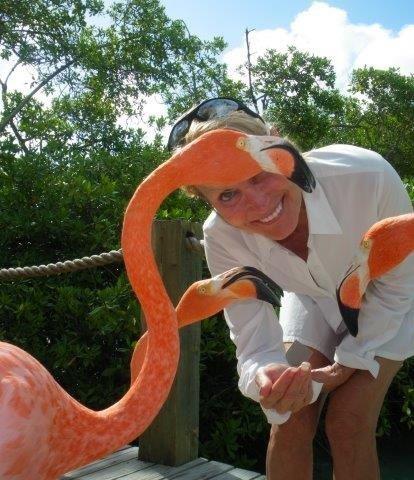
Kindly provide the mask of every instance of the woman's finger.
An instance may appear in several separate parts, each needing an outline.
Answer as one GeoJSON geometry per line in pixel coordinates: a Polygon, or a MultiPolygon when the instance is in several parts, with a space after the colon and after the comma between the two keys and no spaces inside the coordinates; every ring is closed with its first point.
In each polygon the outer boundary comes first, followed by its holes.
{"type": "Polygon", "coordinates": [[[259,388],[259,392],[260,396],[264,398],[269,396],[271,392],[272,388],[272,382],[265,370],[261,370],[257,372],[255,380],[256,384],[259,388]]]}
{"type": "Polygon", "coordinates": [[[311,401],[313,397],[313,390],[312,383],[313,382],[309,381],[307,393],[301,398],[300,398],[292,404],[291,409],[292,413],[294,413],[300,410],[304,407],[310,404],[311,401]]]}
{"type": "Polygon", "coordinates": [[[276,406],[285,393],[289,387],[298,369],[295,367],[291,367],[283,372],[273,385],[271,391],[267,397],[260,400],[261,405],[265,408],[276,408],[276,406]]]}
{"type": "Polygon", "coordinates": [[[310,365],[306,363],[299,368],[295,376],[292,380],[284,395],[279,401],[277,407],[278,412],[282,413],[303,407],[309,392],[311,377],[310,365]]]}

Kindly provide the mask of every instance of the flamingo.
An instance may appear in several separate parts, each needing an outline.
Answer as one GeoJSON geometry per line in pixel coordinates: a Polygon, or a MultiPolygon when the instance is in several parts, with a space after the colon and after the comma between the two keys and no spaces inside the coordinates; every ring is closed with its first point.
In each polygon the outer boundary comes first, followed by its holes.
{"type": "MultiPolygon", "coordinates": [[[[255,298],[280,307],[280,298],[283,294],[282,289],[272,280],[260,271],[253,267],[237,267],[211,278],[194,282],[187,290],[182,297],[176,308],[178,327],[181,328],[214,315],[235,301],[255,298]]],[[[130,362],[131,380],[131,385],[140,372],[146,353],[148,338],[146,331],[137,342],[130,362]]]]}
{"type": "Polygon", "coordinates": [[[344,321],[351,335],[356,336],[358,332],[358,318],[363,296],[370,281],[377,279],[400,264],[414,249],[414,213],[410,213],[384,219],[375,223],[363,236],[359,248],[337,290],[338,305],[344,321]]]}
{"type": "MultiPolygon", "coordinates": [[[[94,411],[82,405],[69,395],[40,363],[24,350],[4,342],[0,343],[0,476],[1,480],[54,480],[66,472],[75,469],[112,452],[139,436],[154,419],[167,397],[176,372],[179,355],[179,342],[176,313],[166,292],[152,254],[151,243],[151,223],[161,201],[174,190],[184,185],[208,185],[224,187],[249,179],[263,170],[285,172],[289,178],[296,171],[308,167],[297,162],[290,152],[279,148],[275,141],[275,149],[269,149],[269,137],[262,137],[266,154],[257,149],[261,137],[255,140],[256,151],[250,153],[248,135],[232,130],[216,130],[206,133],[182,149],[150,174],[136,190],[125,212],[121,241],[127,275],[147,320],[148,332],[148,345],[140,372],[124,396],[112,406],[101,411],[94,411]]],[[[306,183],[300,176],[293,180],[301,186],[306,183]]]]}

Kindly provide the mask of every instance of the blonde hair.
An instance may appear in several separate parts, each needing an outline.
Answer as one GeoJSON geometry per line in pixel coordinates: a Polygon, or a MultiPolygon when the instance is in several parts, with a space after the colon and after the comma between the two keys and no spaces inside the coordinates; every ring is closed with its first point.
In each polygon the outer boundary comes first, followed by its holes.
{"type": "MultiPolygon", "coordinates": [[[[253,135],[261,135],[265,136],[270,135],[270,127],[259,119],[251,116],[242,111],[235,111],[224,117],[215,118],[204,122],[200,122],[196,120],[193,121],[188,132],[184,138],[183,146],[191,142],[206,132],[218,129],[230,129],[253,135]]],[[[188,195],[192,197],[198,196],[203,197],[197,188],[193,185],[182,187],[182,190],[188,195]]],[[[176,151],[180,148],[179,146],[176,151]]]]}

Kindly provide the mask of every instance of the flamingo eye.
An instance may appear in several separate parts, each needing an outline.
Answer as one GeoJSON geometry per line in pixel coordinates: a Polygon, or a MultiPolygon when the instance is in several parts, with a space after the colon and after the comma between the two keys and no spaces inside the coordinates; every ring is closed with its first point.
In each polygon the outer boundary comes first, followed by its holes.
{"type": "Polygon", "coordinates": [[[364,249],[368,249],[370,247],[370,243],[369,240],[363,240],[362,242],[362,246],[364,249]]]}
{"type": "Polygon", "coordinates": [[[201,286],[198,288],[198,292],[201,294],[205,295],[207,292],[207,288],[205,286],[201,286]]]}
{"type": "Polygon", "coordinates": [[[238,139],[236,143],[236,147],[242,150],[244,150],[246,146],[246,143],[245,138],[242,137],[238,139]]]}

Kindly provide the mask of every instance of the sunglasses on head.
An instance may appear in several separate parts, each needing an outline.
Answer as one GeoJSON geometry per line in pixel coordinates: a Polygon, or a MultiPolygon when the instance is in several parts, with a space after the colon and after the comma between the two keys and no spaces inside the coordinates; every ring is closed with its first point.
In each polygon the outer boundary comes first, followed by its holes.
{"type": "Polygon", "coordinates": [[[247,107],[247,106],[235,99],[224,97],[216,97],[218,98],[209,99],[202,102],[198,105],[187,112],[177,120],[170,133],[167,145],[168,150],[171,151],[182,144],[185,136],[187,134],[194,119],[196,119],[203,122],[217,118],[225,117],[231,113],[240,110],[252,117],[260,119],[264,123],[265,123],[261,116],[247,107]]]}

